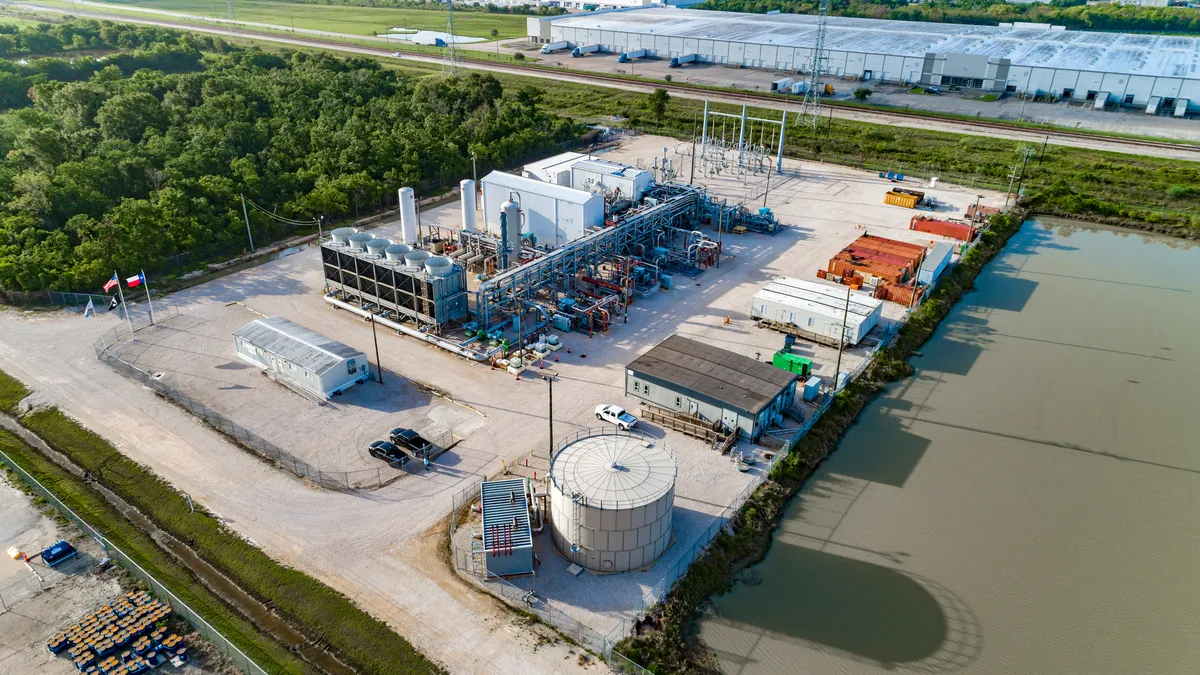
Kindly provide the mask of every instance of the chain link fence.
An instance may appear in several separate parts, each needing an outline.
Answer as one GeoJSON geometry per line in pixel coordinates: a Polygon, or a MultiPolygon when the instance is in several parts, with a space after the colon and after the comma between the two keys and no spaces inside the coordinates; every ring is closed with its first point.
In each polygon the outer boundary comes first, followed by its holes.
{"type": "Polygon", "coordinates": [[[18,291],[0,291],[0,304],[15,306],[85,306],[90,299],[98,311],[106,311],[111,300],[109,296],[97,294],[50,291],[34,291],[30,292],[18,291]]]}
{"type": "MultiPolygon", "coordinates": [[[[422,461],[410,461],[400,466],[390,465],[351,471],[328,471],[319,469],[233,421],[194,398],[170,386],[146,371],[114,354],[111,348],[122,339],[132,339],[137,332],[180,314],[176,308],[167,306],[155,307],[153,323],[148,316],[131,315],[127,323],[102,333],[94,345],[96,357],[121,374],[143,384],[160,396],[183,409],[252,452],[299,477],[326,489],[337,490],[352,490],[377,488],[388,484],[407,473],[419,473],[424,469],[422,461]]],[[[443,451],[455,442],[454,428],[433,437],[426,436],[426,440],[443,451]]],[[[436,453],[431,455],[431,460],[437,457],[436,453]]]]}
{"type": "Polygon", "coordinates": [[[148,586],[150,593],[171,606],[173,610],[207,640],[235,666],[248,675],[267,675],[267,672],[225,637],[194,610],[176,596],[164,585],[139,565],[123,551],[103,537],[99,532],[62,502],[49,490],[22,468],[4,452],[0,450],[0,461],[20,477],[32,490],[45,499],[67,519],[96,541],[104,550],[106,555],[148,586]]]}

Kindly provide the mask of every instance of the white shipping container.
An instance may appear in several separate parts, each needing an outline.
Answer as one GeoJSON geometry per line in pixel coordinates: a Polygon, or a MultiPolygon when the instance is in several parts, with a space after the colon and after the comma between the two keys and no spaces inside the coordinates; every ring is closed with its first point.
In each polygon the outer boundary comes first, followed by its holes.
{"type": "Polygon", "coordinates": [[[926,256],[921,266],[918,277],[920,283],[928,285],[936,281],[946,269],[952,256],[954,245],[948,242],[939,242],[926,256]]]}
{"type": "Polygon", "coordinates": [[[521,208],[523,219],[521,231],[523,235],[533,234],[538,246],[553,248],[563,245],[581,237],[588,228],[603,226],[604,203],[603,196],[529,178],[495,171],[482,178],[483,206],[488,231],[498,237],[500,233],[500,216],[502,204],[514,193],[521,208]]]}
{"type": "Polygon", "coordinates": [[[571,186],[571,167],[576,163],[587,159],[586,155],[575,152],[567,152],[524,165],[522,174],[526,177],[560,185],[571,186]]]}
{"type": "Polygon", "coordinates": [[[844,340],[852,346],[860,342],[879,321],[883,301],[851,292],[848,312],[846,304],[847,287],[831,285],[788,278],[778,278],[756,293],[752,299],[750,313],[752,318],[793,324],[802,330],[836,340],[845,320],[844,340]]]}

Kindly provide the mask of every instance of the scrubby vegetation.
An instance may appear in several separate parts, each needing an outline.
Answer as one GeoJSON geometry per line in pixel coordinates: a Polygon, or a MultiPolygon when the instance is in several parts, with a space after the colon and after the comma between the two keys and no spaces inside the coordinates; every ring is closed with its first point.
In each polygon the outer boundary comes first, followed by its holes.
{"type": "MultiPolygon", "coordinates": [[[[1044,3],[1017,4],[999,0],[935,0],[913,5],[906,0],[832,0],[830,12],[832,16],[986,25],[995,25],[1000,22],[1023,22],[1046,23],[1082,30],[1176,33],[1200,33],[1200,14],[1188,7],[1160,7],[1114,4],[1089,5],[1083,0],[1056,0],[1044,3]]],[[[819,0],[709,0],[693,8],[760,13],[776,10],[786,13],[816,14],[819,0]]]]}
{"type": "MultiPolygon", "coordinates": [[[[234,47],[216,38],[86,21],[19,30],[20,44],[28,44],[27,32],[56,36],[56,43],[129,49],[107,57],[47,58],[24,64],[0,61],[0,96],[11,110],[0,119],[0,151],[8,156],[0,169],[0,289],[93,290],[116,269],[157,269],[170,257],[183,253],[201,261],[247,248],[240,194],[285,217],[302,220],[373,209],[402,185],[428,192],[470,174],[472,153],[484,167],[507,164],[578,136],[576,124],[548,113],[535,89],[520,87],[510,94],[491,76],[474,74],[452,79],[419,79],[382,68],[376,60],[358,57],[340,58],[319,52],[268,52],[234,47]]],[[[253,219],[256,245],[287,233],[263,216],[253,219]]]]}

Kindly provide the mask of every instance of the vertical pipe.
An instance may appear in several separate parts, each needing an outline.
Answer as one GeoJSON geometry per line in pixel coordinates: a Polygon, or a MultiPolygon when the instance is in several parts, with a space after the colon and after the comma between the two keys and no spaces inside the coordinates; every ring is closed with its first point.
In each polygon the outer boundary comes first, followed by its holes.
{"type": "Polygon", "coordinates": [[[707,131],[709,115],[709,102],[706,98],[704,106],[703,125],[701,139],[701,145],[702,149],[707,145],[707,131]]]}

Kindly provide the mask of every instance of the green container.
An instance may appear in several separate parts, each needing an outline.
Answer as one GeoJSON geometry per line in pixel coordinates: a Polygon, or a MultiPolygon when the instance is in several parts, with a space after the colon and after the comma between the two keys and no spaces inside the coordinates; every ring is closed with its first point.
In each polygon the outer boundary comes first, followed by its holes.
{"type": "Polygon", "coordinates": [[[772,362],[773,366],[789,372],[795,373],[802,377],[806,377],[811,373],[812,365],[812,360],[808,358],[787,352],[779,351],[774,354],[772,362]]]}

